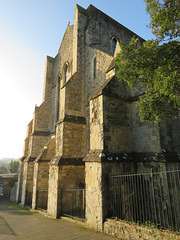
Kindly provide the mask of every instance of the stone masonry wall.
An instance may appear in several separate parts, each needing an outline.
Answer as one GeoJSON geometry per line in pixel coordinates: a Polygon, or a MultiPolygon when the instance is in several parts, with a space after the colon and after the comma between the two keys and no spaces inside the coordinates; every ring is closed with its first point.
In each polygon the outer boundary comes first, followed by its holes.
{"type": "MultiPolygon", "coordinates": [[[[44,161],[42,160],[45,160],[47,162],[48,162],[55,156],[56,150],[56,136],[54,136],[56,135],[52,136],[48,143],[44,146],[44,149],[42,154],[41,155],[40,160],[44,161]]],[[[40,162],[42,161],[38,161],[40,162]]]]}
{"type": "Polygon", "coordinates": [[[25,205],[26,189],[27,181],[28,164],[27,160],[25,163],[24,161],[23,174],[22,188],[21,203],[23,205],[25,205]]]}
{"type": "Polygon", "coordinates": [[[27,179],[26,188],[27,191],[32,191],[33,189],[33,182],[34,168],[34,162],[29,162],[28,165],[27,179]]]}
{"type": "Polygon", "coordinates": [[[59,189],[61,190],[71,188],[69,189],[78,188],[83,188],[85,184],[85,176],[84,178],[85,172],[85,168],[84,166],[72,165],[60,165],[59,168],[59,180],[58,178],[59,189]]]}
{"type": "Polygon", "coordinates": [[[94,6],[90,5],[87,10],[88,17],[92,20],[89,23],[86,32],[86,43],[90,45],[94,43],[96,43],[96,47],[100,50],[105,52],[110,55],[113,55],[112,43],[111,41],[113,37],[117,37],[116,38],[120,43],[127,44],[133,36],[138,37],[137,35],[126,28],[117,22],[113,19],[94,7],[94,6]]]}
{"type": "Polygon", "coordinates": [[[81,73],[77,73],[67,82],[66,87],[65,106],[65,113],[69,115],[80,116],[84,116],[84,75],[81,73]]]}
{"type": "Polygon", "coordinates": [[[172,152],[180,154],[180,131],[177,131],[177,129],[180,129],[180,120],[178,119],[174,120],[170,120],[164,121],[161,122],[159,128],[160,126],[160,131],[161,147],[163,150],[164,151],[168,152],[172,152]]]}
{"type": "Polygon", "coordinates": [[[139,119],[137,109],[136,111],[135,103],[133,103],[132,105],[131,103],[132,114],[133,134],[133,151],[136,152],[145,152],[150,153],[148,152],[157,153],[161,152],[160,140],[159,129],[158,123],[150,123],[152,124],[146,123],[141,123],[139,119]]]}
{"type": "Polygon", "coordinates": [[[27,131],[26,138],[24,141],[24,146],[23,155],[27,157],[28,153],[29,143],[29,139],[32,133],[32,130],[33,120],[31,120],[27,127],[27,131]]]}
{"type": "Polygon", "coordinates": [[[64,213],[70,212],[72,207],[72,195],[70,195],[65,191],[68,189],[84,189],[85,183],[85,168],[84,166],[62,165],[60,167],[59,165],[59,170],[58,189],[59,194],[58,203],[58,216],[60,216],[64,213]]]}
{"type": "Polygon", "coordinates": [[[30,156],[35,158],[36,157],[38,156],[40,152],[43,148],[44,146],[47,142],[49,138],[48,136],[37,135],[33,135],[30,137],[29,146],[29,154],[30,156]]]}
{"type": "Polygon", "coordinates": [[[80,124],[69,122],[65,122],[64,125],[64,130],[63,149],[63,157],[68,158],[81,158],[85,157],[86,153],[86,125],[84,124],[80,124]]]}
{"type": "Polygon", "coordinates": [[[89,102],[90,98],[94,96],[99,89],[101,88],[104,83],[105,79],[106,81],[106,76],[105,72],[109,66],[113,58],[110,56],[91,47],[87,46],[86,47],[86,56],[85,75],[85,109],[87,128],[87,148],[89,151],[90,145],[90,138],[89,113],[90,109],[89,106],[89,102]],[[94,80],[93,74],[94,70],[93,65],[94,60],[95,56],[97,60],[97,76],[94,80]]]}
{"type": "Polygon", "coordinates": [[[102,231],[103,225],[103,193],[102,172],[102,168],[101,163],[93,162],[86,162],[85,165],[85,172],[86,192],[86,215],[87,223],[88,227],[102,231]]]}
{"type": "Polygon", "coordinates": [[[89,99],[94,96],[97,91],[101,88],[104,83],[104,82],[106,79],[106,71],[108,68],[113,59],[113,57],[106,54],[94,48],[87,46],[86,47],[86,56],[85,75],[85,100],[86,105],[88,105],[89,99]],[[97,74],[95,79],[94,77],[94,66],[93,68],[94,59],[96,56],[97,64],[97,74]]]}
{"type": "Polygon", "coordinates": [[[48,216],[52,218],[57,218],[58,196],[58,179],[59,167],[57,166],[49,165],[49,175],[48,192],[48,199],[47,216],[48,216]]]}
{"type": "Polygon", "coordinates": [[[23,178],[22,189],[21,204],[24,205],[25,205],[26,199],[26,191],[32,192],[33,190],[33,182],[34,168],[34,164],[33,162],[29,162],[25,161],[24,164],[23,178]]]}
{"type": "Polygon", "coordinates": [[[60,90],[57,88],[61,86],[58,86],[58,79],[59,77],[61,81],[62,80],[61,63],[61,56],[58,52],[54,60],[54,64],[52,80],[52,97],[51,114],[51,130],[50,128],[51,133],[54,133],[55,131],[55,125],[58,120],[57,117],[57,113],[58,91],[60,90]]]}
{"type": "Polygon", "coordinates": [[[103,98],[103,122],[104,130],[103,128],[104,136],[104,150],[110,152],[116,153],[121,152],[131,152],[132,150],[132,134],[131,117],[131,113],[130,104],[126,101],[116,98],[109,96],[104,95],[103,98]]]}
{"type": "Polygon", "coordinates": [[[57,105],[56,107],[57,102],[56,104],[57,98],[56,100],[57,96],[56,91],[57,93],[56,84],[52,89],[52,101],[51,112],[52,110],[51,121],[50,132],[53,133],[55,133],[55,125],[57,121],[57,105]]]}
{"type": "Polygon", "coordinates": [[[34,210],[37,206],[37,200],[39,204],[40,203],[38,207],[42,207],[42,204],[45,208],[45,201],[48,201],[44,198],[46,198],[48,194],[44,191],[48,191],[49,171],[49,162],[55,155],[55,136],[50,139],[50,140],[44,147],[43,151],[42,152],[36,159],[34,164],[34,168],[33,187],[33,192],[32,207],[34,210]]]}
{"type": "Polygon", "coordinates": [[[48,191],[49,172],[49,166],[48,162],[44,163],[35,163],[34,166],[34,170],[33,187],[33,191],[32,208],[34,209],[36,208],[36,204],[38,200],[37,192],[43,190],[48,191]]]}
{"type": "MultiPolygon", "coordinates": [[[[60,216],[66,207],[64,206],[62,210],[62,198],[61,200],[62,195],[62,191],[66,189],[79,188],[83,188],[84,186],[84,166],[70,165],[64,165],[56,166],[50,165],[49,172],[49,180],[48,187],[49,185],[48,192],[48,206],[47,215],[51,217],[52,218],[56,218],[60,216]]],[[[67,201],[69,200],[68,198],[67,201]]]]}
{"type": "Polygon", "coordinates": [[[142,239],[152,240],[159,239],[163,240],[176,239],[180,239],[180,237],[179,235],[169,231],[161,231],[155,228],[151,227],[147,227],[139,226],[135,224],[131,224],[121,221],[117,221],[108,219],[104,224],[104,231],[106,234],[116,236],[117,238],[126,240],[133,239],[133,240],[142,239]]]}
{"type": "Polygon", "coordinates": [[[48,132],[50,129],[50,119],[48,115],[50,115],[51,111],[50,107],[50,103],[44,102],[38,107],[36,107],[34,115],[34,131],[41,131],[48,132]]]}
{"type": "Polygon", "coordinates": [[[35,107],[35,110],[33,120],[33,132],[36,131],[43,131],[47,132],[50,131],[51,119],[51,114],[52,96],[52,79],[53,73],[54,59],[50,57],[48,57],[47,56],[46,61],[45,71],[44,84],[43,102],[39,107],[35,107]]]}
{"type": "Polygon", "coordinates": [[[58,123],[56,127],[56,155],[61,155],[62,157],[63,153],[63,134],[64,124],[66,123],[62,122],[60,123],[58,123]]]}
{"type": "Polygon", "coordinates": [[[39,164],[38,169],[38,173],[37,186],[37,190],[48,190],[49,173],[49,164],[47,163],[37,163],[39,164]]]}
{"type": "Polygon", "coordinates": [[[136,169],[135,168],[134,164],[129,162],[99,162],[94,162],[99,160],[94,158],[94,161],[86,162],[85,163],[85,172],[86,194],[86,215],[87,223],[88,227],[102,231],[103,227],[103,223],[105,219],[108,215],[108,175],[112,173],[132,172],[136,169]]]}
{"type": "Polygon", "coordinates": [[[37,157],[39,155],[40,151],[48,140],[48,136],[50,133],[51,117],[52,91],[52,81],[51,77],[53,72],[53,69],[54,59],[50,57],[47,57],[46,62],[45,74],[44,87],[43,103],[38,107],[35,107],[35,111],[34,113],[33,120],[28,127],[28,150],[26,150],[29,153],[27,154],[33,158],[37,157]]]}
{"type": "Polygon", "coordinates": [[[78,72],[84,72],[84,44],[85,34],[85,30],[87,23],[87,17],[85,13],[84,15],[84,11],[81,11],[82,8],[77,5],[76,4],[74,15],[74,23],[73,42],[73,73],[78,72]]]}
{"type": "Polygon", "coordinates": [[[34,164],[34,168],[33,181],[33,188],[32,203],[32,209],[36,209],[36,202],[37,198],[36,200],[37,196],[37,189],[38,175],[38,163],[35,162],[34,164]]]}
{"type": "MultiPolygon", "coordinates": [[[[60,65],[60,72],[63,79],[63,73],[62,75],[64,68],[64,64],[68,62],[70,64],[73,60],[73,27],[75,26],[71,25],[71,26],[67,26],[66,31],[65,33],[58,52],[60,55],[59,63],[61,63],[57,65],[60,65]]],[[[70,69],[69,70],[68,77],[68,78],[71,77],[71,74],[70,75],[69,73],[71,73],[70,69]]],[[[54,69],[54,71],[58,71],[56,70],[54,69]]],[[[71,67],[70,65],[69,67],[71,67]]]]}
{"type": "Polygon", "coordinates": [[[102,95],[90,101],[90,127],[91,125],[90,132],[90,148],[91,150],[95,149],[99,149],[103,150],[104,146],[104,142],[103,139],[104,135],[103,130],[103,97],[102,95]]]}

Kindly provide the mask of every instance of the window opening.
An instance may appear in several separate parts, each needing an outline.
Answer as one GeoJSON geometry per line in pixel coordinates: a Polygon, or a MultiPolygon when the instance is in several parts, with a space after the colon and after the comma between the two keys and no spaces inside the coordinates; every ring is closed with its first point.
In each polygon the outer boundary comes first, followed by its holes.
{"type": "Polygon", "coordinates": [[[57,122],[59,120],[59,116],[60,104],[60,77],[58,77],[57,88],[57,122]]]}
{"type": "Polygon", "coordinates": [[[93,68],[94,74],[94,78],[96,78],[97,74],[97,61],[95,56],[93,66],[94,70],[93,68]]]}
{"type": "Polygon", "coordinates": [[[118,39],[114,38],[112,40],[112,49],[114,55],[114,53],[116,48],[117,40],[118,39]]]}
{"type": "Polygon", "coordinates": [[[68,65],[66,65],[65,70],[65,83],[67,83],[68,79],[68,65]]]}

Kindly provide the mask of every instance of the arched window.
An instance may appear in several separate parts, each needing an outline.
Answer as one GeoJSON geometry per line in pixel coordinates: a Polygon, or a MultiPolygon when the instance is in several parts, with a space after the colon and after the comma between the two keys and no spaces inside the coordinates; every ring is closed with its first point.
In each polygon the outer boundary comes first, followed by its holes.
{"type": "Polygon", "coordinates": [[[93,64],[93,75],[95,79],[97,75],[97,61],[95,56],[93,64]]]}
{"type": "Polygon", "coordinates": [[[68,79],[68,65],[66,63],[65,70],[65,83],[67,83],[68,79]]]}
{"type": "Polygon", "coordinates": [[[59,118],[60,104],[60,76],[58,76],[57,85],[57,100],[56,98],[57,106],[57,112],[56,116],[58,117],[56,119],[58,122],[59,118]]]}
{"type": "Polygon", "coordinates": [[[114,53],[116,48],[117,40],[118,39],[114,38],[112,40],[112,49],[114,55],[114,53]]]}

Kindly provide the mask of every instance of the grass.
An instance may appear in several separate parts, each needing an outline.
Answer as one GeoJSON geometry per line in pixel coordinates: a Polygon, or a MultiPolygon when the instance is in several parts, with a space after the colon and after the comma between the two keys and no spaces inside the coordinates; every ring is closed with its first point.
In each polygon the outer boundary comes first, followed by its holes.
{"type": "Polygon", "coordinates": [[[10,207],[14,209],[15,210],[16,210],[21,213],[33,214],[37,212],[35,211],[30,210],[28,207],[26,207],[14,204],[11,204],[10,207]]]}
{"type": "Polygon", "coordinates": [[[84,230],[94,232],[99,232],[97,230],[91,229],[85,226],[81,225],[77,225],[76,227],[81,230],[84,230]]]}

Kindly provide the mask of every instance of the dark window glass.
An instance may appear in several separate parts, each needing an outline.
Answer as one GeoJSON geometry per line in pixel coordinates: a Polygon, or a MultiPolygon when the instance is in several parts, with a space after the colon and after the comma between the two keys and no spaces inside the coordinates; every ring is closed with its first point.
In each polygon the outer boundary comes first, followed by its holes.
{"type": "Polygon", "coordinates": [[[60,77],[58,77],[57,90],[57,122],[59,120],[59,116],[60,104],[60,77]]]}
{"type": "Polygon", "coordinates": [[[94,59],[94,78],[96,78],[97,72],[97,61],[95,57],[94,59]]]}
{"type": "Polygon", "coordinates": [[[112,41],[112,46],[113,54],[114,54],[116,47],[117,42],[116,38],[113,38],[112,41]]]}
{"type": "Polygon", "coordinates": [[[65,84],[68,80],[68,66],[66,64],[65,71],[65,84]]]}

